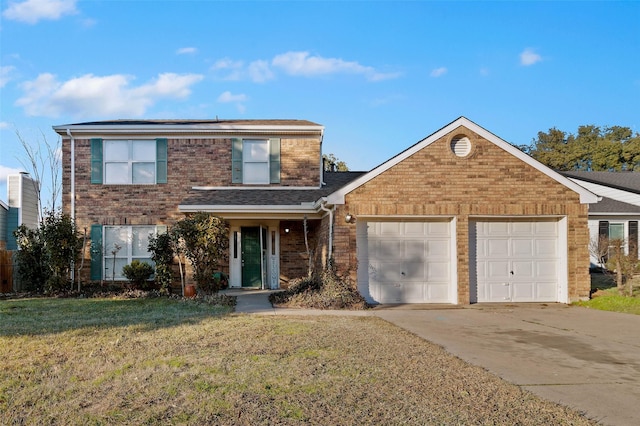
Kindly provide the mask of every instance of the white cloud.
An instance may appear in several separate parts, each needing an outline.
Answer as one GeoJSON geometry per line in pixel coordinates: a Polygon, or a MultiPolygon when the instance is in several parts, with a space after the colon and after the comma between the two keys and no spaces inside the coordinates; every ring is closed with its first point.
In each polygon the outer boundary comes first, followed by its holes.
{"type": "Polygon", "coordinates": [[[293,76],[302,76],[309,77],[323,75],[342,73],[364,75],[369,81],[379,81],[398,77],[400,73],[380,73],[371,67],[362,65],[357,62],[351,61],[347,61],[337,58],[324,58],[320,56],[311,56],[309,52],[301,51],[296,52],[289,52],[275,56],[272,61],[273,66],[281,69],[286,73],[293,76]]]}
{"type": "Polygon", "coordinates": [[[23,171],[24,170],[12,168],[1,165],[0,166],[0,183],[4,183],[7,181],[7,177],[8,175],[17,174],[23,171]]]}
{"type": "Polygon", "coordinates": [[[88,74],[61,83],[52,73],[40,74],[35,80],[22,83],[24,95],[16,101],[16,105],[22,107],[29,116],[49,116],[54,117],[62,115],[83,116],[105,115],[110,116],[142,116],[148,108],[162,98],[183,99],[190,95],[192,85],[202,80],[203,76],[195,74],[186,74],[182,75],[170,73],[160,74],[156,79],[137,87],[129,87],[133,77],[119,74],[104,76],[88,74]]]}
{"type": "Polygon", "coordinates": [[[185,54],[193,54],[197,53],[198,49],[194,47],[183,47],[185,48],[181,48],[176,51],[176,54],[182,55],[185,54]]]}
{"type": "Polygon", "coordinates": [[[248,72],[250,79],[254,82],[261,83],[274,78],[274,74],[270,68],[268,61],[258,60],[251,63],[248,68],[248,72]]]}
{"type": "Polygon", "coordinates": [[[526,48],[520,55],[520,64],[524,66],[529,66],[533,65],[538,62],[542,61],[542,57],[538,54],[532,49],[530,48],[526,48]]]}
{"type": "Polygon", "coordinates": [[[57,20],[64,16],[78,13],[76,6],[76,0],[27,0],[22,2],[11,2],[7,8],[2,13],[5,18],[10,20],[14,20],[30,24],[34,24],[42,20],[57,20]]]}
{"type": "Polygon", "coordinates": [[[0,88],[4,87],[12,78],[11,74],[12,74],[15,69],[15,67],[11,66],[0,66],[0,88]]]}
{"type": "Polygon", "coordinates": [[[438,67],[440,68],[433,69],[430,74],[431,77],[436,77],[434,78],[440,77],[446,74],[448,70],[446,67],[438,67]]]}
{"type": "Polygon", "coordinates": [[[1,123],[0,121],[0,130],[2,129],[6,129],[10,127],[10,124],[7,122],[2,121],[1,123]]]}
{"type": "Polygon", "coordinates": [[[244,94],[239,94],[235,95],[233,94],[229,91],[225,91],[218,97],[217,101],[222,103],[237,102],[243,102],[247,100],[247,96],[244,94]]]}
{"type": "Polygon", "coordinates": [[[244,69],[243,71],[244,63],[241,61],[235,61],[229,58],[224,58],[217,61],[211,68],[222,80],[231,81],[237,81],[243,78],[244,69]]]}

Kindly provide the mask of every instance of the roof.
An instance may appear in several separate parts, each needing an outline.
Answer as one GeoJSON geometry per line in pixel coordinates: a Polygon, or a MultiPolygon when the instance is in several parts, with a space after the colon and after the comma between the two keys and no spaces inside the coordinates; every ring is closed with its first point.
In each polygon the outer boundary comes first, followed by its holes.
{"type": "Polygon", "coordinates": [[[200,125],[223,126],[272,125],[273,126],[321,126],[308,120],[286,119],[233,119],[231,120],[217,119],[140,119],[136,120],[132,119],[119,119],[117,120],[94,121],[55,126],[54,128],[62,127],[65,128],[69,126],[165,126],[185,126],[200,125]]]}
{"type": "Polygon", "coordinates": [[[585,204],[597,202],[598,197],[588,190],[557,172],[549,168],[502,139],[480,126],[465,117],[460,117],[444,127],[373,169],[369,172],[348,184],[329,196],[328,200],[330,204],[344,204],[345,195],[379,175],[419,151],[462,126],[472,131],[501,148],[542,173],[573,191],[579,194],[581,203],[585,204]]]}
{"type": "Polygon", "coordinates": [[[291,189],[270,187],[245,189],[237,187],[206,189],[191,189],[179,207],[181,211],[210,210],[215,211],[254,211],[261,208],[265,210],[291,211],[303,210],[316,211],[315,204],[324,197],[334,192],[355,179],[361,176],[366,172],[325,172],[324,177],[325,185],[316,189],[291,189]]]}
{"type": "Polygon", "coordinates": [[[567,177],[581,180],[631,192],[640,194],[640,172],[633,172],[629,171],[621,172],[597,171],[567,171],[559,173],[567,177]]]}
{"type": "Polygon", "coordinates": [[[640,206],[612,199],[613,198],[602,197],[601,201],[594,204],[590,204],[589,209],[589,214],[606,214],[610,213],[621,214],[640,214],[640,206]]]}

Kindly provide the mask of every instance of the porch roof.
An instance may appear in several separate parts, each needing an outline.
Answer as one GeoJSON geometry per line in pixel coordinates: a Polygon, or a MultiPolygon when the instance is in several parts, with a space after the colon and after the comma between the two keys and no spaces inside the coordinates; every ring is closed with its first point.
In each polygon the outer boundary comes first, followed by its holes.
{"type": "Polygon", "coordinates": [[[366,172],[325,172],[324,177],[325,186],[315,188],[296,188],[270,187],[245,189],[241,187],[214,188],[210,189],[192,188],[179,205],[179,210],[183,212],[202,211],[207,211],[223,213],[240,213],[244,214],[257,213],[290,213],[294,214],[319,213],[316,203],[322,198],[332,193],[356,179],[366,172]]]}

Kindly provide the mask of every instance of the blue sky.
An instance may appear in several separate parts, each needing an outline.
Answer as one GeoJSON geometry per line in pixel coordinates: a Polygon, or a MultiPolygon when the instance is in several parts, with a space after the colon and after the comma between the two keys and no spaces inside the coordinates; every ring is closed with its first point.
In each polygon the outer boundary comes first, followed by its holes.
{"type": "Polygon", "coordinates": [[[539,132],[554,127],[574,133],[581,124],[628,126],[640,133],[640,2],[563,2],[289,1],[159,1],[1,0],[0,37],[0,199],[6,201],[6,174],[23,168],[19,160],[25,158],[15,130],[31,143],[57,140],[51,125],[124,118],[281,118],[304,119],[325,125],[324,152],[334,154],[353,170],[368,170],[463,115],[513,144],[529,144],[539,132]]]}

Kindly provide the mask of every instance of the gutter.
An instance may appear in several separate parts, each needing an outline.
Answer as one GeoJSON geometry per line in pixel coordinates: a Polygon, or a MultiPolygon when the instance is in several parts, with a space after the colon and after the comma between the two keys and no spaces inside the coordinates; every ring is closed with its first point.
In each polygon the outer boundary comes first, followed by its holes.
{"type": "Polygon", "coordinates": [[[70,128],[66,128],[66,134],[69,136],[71,145],[71,170],[70,195],[71,201],[70,214],[71,218],[75,223],[75,140],[71,132],[70,128]]]}

